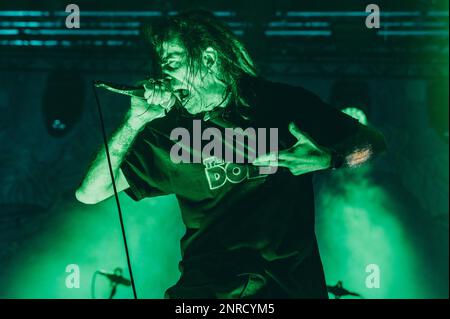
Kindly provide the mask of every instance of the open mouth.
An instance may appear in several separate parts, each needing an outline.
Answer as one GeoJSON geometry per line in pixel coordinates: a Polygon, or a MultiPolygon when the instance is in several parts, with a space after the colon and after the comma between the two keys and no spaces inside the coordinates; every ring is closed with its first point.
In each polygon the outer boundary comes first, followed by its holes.
{"type": "Polygon", "coordinates": [[[181,103],[184,103],[190,95],[188,90],[186,89],[177,89],[179,90],[175,90],[175,92],[174,92],[179,99],[181,103]]]}

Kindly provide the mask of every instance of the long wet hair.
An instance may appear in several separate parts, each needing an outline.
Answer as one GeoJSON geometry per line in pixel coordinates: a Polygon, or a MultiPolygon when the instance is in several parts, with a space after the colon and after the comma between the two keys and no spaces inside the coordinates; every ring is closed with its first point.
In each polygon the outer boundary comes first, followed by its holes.
{"type": "Polygon", "coordinates": [[[210,12],[202,10],[184,12],[174,16],[165,18],[157,23],[146,26],[144,33],[146,40],[150,41],[156,57],[161,50],[163,43],[175,39],[180,40],[186,49],[186,56],[188,65],[193,76],[201,65],[203,51],[209,47],[213,48],[217,51],[218,57],[218,63],[220,74],[220,78],[227,86],[228,90],[227,94],[230,94],[233,102],[237,104],[247,104],[239,89],[239,81],[244,76],[257,77],[257,71],[253,61],[244,46],[227,26],[227,25],[217,18],[210,12]]]}

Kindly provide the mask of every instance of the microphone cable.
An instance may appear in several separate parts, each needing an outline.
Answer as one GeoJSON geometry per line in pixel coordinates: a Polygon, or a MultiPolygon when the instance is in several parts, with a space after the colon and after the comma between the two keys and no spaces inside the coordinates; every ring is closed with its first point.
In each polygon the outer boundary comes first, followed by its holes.
{"type": "Polygon", "coordinates": [[[127,263],[129,271],[131,284],[133,292],[134,299],[137,299],[137,295],[135,285],[131,264],[127,242],[122,214],[120,203],[118,195],[110,158],[107,139],[102,110],[100,104],[99,99],[96,88],[96,84],[94,81],[92,84],[96,102],[100,121],[102,134],[106,153],[108,163],[109,171],[111,176],[115,199],[118,211],[119,218],[122,234],[124,246],[126,254],[127,263]]]}

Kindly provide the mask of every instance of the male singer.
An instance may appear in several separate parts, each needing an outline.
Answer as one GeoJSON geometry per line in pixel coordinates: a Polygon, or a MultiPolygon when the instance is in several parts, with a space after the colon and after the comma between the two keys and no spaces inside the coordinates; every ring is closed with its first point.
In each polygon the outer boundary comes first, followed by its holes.
{"type": "MultiPolygon", "coordinates": [[[[363,164],[385,149],[384,140],[380,133],[366,126],[321,101],[316,95],[302,88],[271,82],[259,76],[252,60],[244,46],[224,24],[212,15],[204,12],[190,12],[171,17],[149,29],[146,35],[151,42],[159,62],[160,76],[144,83],[145,97],[131,97],[131,106],[121,125],[108,142],[117,191],[124,191],[135,200],[167,194],[176,194],[187,231],[181,241],[182,257],[180,264],[181,276],[178,282],[166,291],[166,298],[327,298],[325,281],[314,230],[314,197],[311,178],[313,172],[363,164]],[[256,159],[242,163],[227,162],[223,158],[203,156],[200,163],[174,161],[170,153],[176,141],[172,134],[177,127],[192,132],[195,120],[200,121],[203,129],[214,128],[223,132],[225,128],[277,128],[279,152],[259,154],[256,159]],[[264,173],[258,168],[277,166],[275,173],[264,173]]],[[[114,195],[105,150],[101,148],[76,193],[77,199],[83,203],[94,204],[114,195]]],[[[191,142],[184,151],[197,152],[204,148],[194,149],[191,142]]]]}

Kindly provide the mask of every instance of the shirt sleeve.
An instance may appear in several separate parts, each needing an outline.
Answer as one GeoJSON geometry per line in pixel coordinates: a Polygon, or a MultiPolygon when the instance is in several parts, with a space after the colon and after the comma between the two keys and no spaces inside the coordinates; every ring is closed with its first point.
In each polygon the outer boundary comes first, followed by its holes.
{"type": "Polygon", "coordinates": [[[277,119],[275,124],[280,130],[280,137],[285,137],[285,140],[290,140],[289,144],[296,143],[295,139],[288,133],[287,127],[290,122],[294,122],[298,128],[314,140],[318,145],[333,149],[340,143],[350,137],[356,134],[362,125],[355,119],[328,104],[324,102],[315,94],[301,87],[296,87],[278,83],[266,82],[261,91],[264,101],[260,101],[265,105],[262,116],[266,118],[277,119]]]}
{"type": "Polygon", "coordinates": [[[125,191],[133,200],[138,201],[144,198],[171,194],[169,177],[164,172],[168,170],[162,167],[162,159],[157,157],[158,147],[152,137],[152,134],[148,128],[144,128],[136,138],[121,165],[121,169],[130,187],[125,191]]]}

